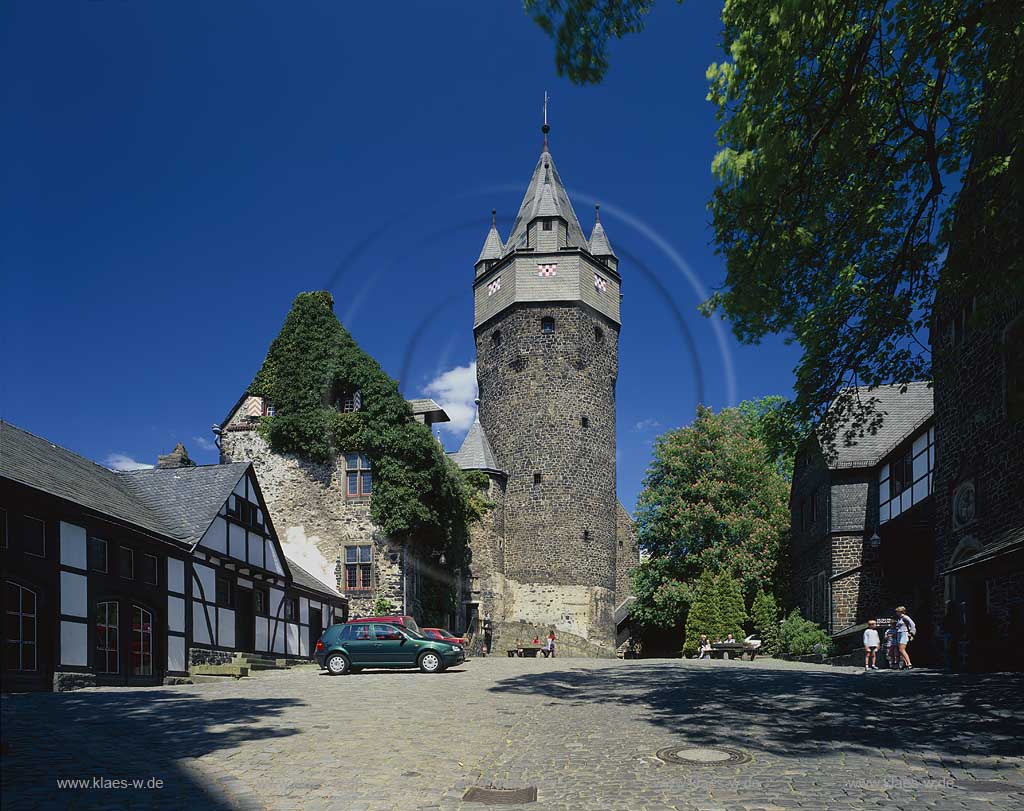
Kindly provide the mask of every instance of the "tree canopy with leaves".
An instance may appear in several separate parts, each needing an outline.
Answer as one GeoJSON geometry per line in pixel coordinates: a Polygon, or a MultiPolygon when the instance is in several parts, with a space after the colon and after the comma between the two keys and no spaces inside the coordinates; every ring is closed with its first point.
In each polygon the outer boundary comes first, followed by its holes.
{"type": "MultiPolygon", "coordinates": [[[[692,584],[704,570],[731,573],[741,578],[744,592],[751,596],[760,588],[781,594],[784,584],[789,518],[789,484],[761,437],[759,422],[749,415],[759,410],[755,405],[746,410],[728,409],[718,413],[701,406],[692,425],[665,433],[657,439],[652,460],[638,502],[636,518],[639,543],[651,554],[651,563],[640,567],[636,581],[655,597],[670,604],[680,603],[683,593],[665,586],[673,581],[692,584]]],[[[638,590],[638,604],[643,593],[638,590]]]]}
{"type": "Polygon", "coordinates": [[[372,519],[387,535],[438,549],[447,548],[449,561],[458,566],[465,553],[468,525],[486,509],[479,481],[454,466],[425,425],[416,422],[397,385],[370,355],[361,350],[334,314],[332,294],[324,291],[299,294],[250,389],[251,394],[262,396],[274,404],[275,416],[264,418],[260,429],[274,451],[293,454],[315,462],[326,463],[347,452],[362,452],[369,457],[373,471],[372,519]],[[345,414],[335,405],[339,397],[359,391],[362,408],[345,414]]]}
{"type": "MultiPolygon", "coordinates": [[[[718,249],[726,261],[726,282],[703,309],[725,314],[741,341],[755,343],[773,332],[799,342],[804,352],[796,370],[794,414],[804,421],[820,416],[838,396],[831,413],[857,430],[872,418],[870,403],[858,401],[850,387],[931,379],[929,335],[936,292],[940,287],[969,295],[980,287],[1007,295],[1024,293],[1021,251],[1006,248],[1021,237],[1024,119],[1024,4],[1010,0],[726,0],[723,10],[722,47],[728,58],[708,68],[709,100],[717,106],[719,150],[711,165],[718,184],[710,203],[718,249]],[[983,234],[971,256],[955,261],[957,233],[983,234]],[[984,188],[980,204],[965,205],[964,189],[984,188]],[[985,262],[986,251],[999,261],[985,262]]],[[[641,30],[652,0],[527,0],[527,11],[557,41],[556,68],[578,83],[600,82],[607,70],[611,40],[641,30]]]]}

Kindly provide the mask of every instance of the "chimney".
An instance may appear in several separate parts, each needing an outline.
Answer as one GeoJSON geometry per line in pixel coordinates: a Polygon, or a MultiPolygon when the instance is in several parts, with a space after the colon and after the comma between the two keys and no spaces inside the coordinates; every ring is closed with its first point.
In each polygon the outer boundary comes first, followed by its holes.
{"type": "Polygon", "coordinates": [[[191,460],[186,449],[183,444],[179,442],[169,454],[158,456],[157,467],[161,469],[170,469],[195,466],[195,462],[191,460]]]}

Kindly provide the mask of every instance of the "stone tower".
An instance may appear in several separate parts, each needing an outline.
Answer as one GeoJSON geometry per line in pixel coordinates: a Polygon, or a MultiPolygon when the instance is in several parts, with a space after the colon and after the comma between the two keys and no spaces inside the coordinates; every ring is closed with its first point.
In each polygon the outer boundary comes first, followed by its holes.
{"type": "MultiPolygon", "coordinates": [[[[487,550],[487,559],[501,562],[500,585],[491,584],[497,620],[552,626],[606,648],[614,645],[617,569],[623,566],[616,487],[616,388],[620,323],[620,282],[617,259],[598,217],[589,240],[585,237],[549,151],[546,124],[543,148],[507,242],[501,239],[494,220],[474,269],[474,329],[480,402],[478,420],[455,460],[467,468],[486,469],[492,478],[492,494],[500,490],[501,523],[499,549],[487,550]],[[493,452],[485,465],[472,460],[493,452]]],[[[628,554],[636,557],[635,540],[630,539],[628,554]]]]}

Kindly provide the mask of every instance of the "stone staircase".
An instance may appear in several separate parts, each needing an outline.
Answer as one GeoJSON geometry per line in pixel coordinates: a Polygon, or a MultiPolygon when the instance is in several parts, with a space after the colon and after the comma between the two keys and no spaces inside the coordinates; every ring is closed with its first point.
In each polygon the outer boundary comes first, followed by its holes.
{"type": "Polygon", "coordinates": [[[229,662],[220,664],[201,664],[192,666],[190,673],[193,682],[198,684],[207,683],[215,683],[257,675],[262,672],[281,670],[313,664],[308,659],[276,658],[257,653],[236,653],[229,662]]]}

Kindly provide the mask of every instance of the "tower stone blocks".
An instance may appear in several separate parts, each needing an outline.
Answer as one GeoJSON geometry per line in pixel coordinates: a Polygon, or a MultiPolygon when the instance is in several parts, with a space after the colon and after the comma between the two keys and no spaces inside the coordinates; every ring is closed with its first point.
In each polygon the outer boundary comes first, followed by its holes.
{"type": "Polygon", "coordinates": [[[631,520],[616,498],[616,392],[620,322],[618,261],[599,221],[587,241],[545,145],[507,243],[502,240],[493,222],[477,263],[474,281],[474,331],[480,399],[478,421],[454,459],[465,468],[487,470],[501,491],[492,522],[483,522],[472,537],[474,593],[498,625],[523,635],[552,626],[581,651],[613,650],[615,642],[614,609],[630,591],[629,575],[640,559],[631,520]]]}

